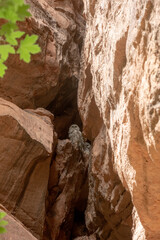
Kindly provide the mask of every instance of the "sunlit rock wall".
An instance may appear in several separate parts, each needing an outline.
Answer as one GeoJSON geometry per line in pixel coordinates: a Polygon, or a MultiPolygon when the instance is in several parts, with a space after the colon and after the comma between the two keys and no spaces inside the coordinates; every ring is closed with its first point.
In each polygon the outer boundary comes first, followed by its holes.
{"type": "MultiPolygon", "coordinates": [[[[102,184],[100,189],[100,181],[106,181],[105,171],[110,165],[125,189],[131,197],[134,208],[130,213],[130,220],[132,235],[126,239],[141,239],[155,240],[160,238],[160,232],[159,228],[160,220],[160,124],[160,32],[160,1],[141,0],[135,1],[131,0],[119,1],[103,0],[99,1],[93,0],[84,0],[84,13],[86,20],[86,34],[83,52],[83,60],[81,66],[81,80],[79,84],[79,89],[78,98],[80,114],[83,122],[84,129],[84,133],[93,143],[94,149],[92,153],[93,157],[91,170],[92,180],[96,183],[96,187],[90,186],[90,193],[95,195],[98,191],[107,198],[108,192],[106,184],[102,184]],[[110,155],[105,156],[105,150],[110,147],[110,155]],[[96,139],[103,133],[104,137],[101,141],[96,139]],[[94,172],[93,163],[96,167],[96,172],[94,172]],[[94,151],[102,147],[100,152],[94,151]],[[96,178],[101,178],[98,182],[96,178]]],[[[111,208],[112,204],[112,195],[108,200],[109,206],[103,204],[105,200],[95,202],[95,218],[86,214],[87,221],[90,221],[90,228],[91,232],[96,231],[99,237],[104,230],[99,231],[98,226],[95,227],[100,208],[102,208],[102,218],[106,222],[111,222],[111,217],[106,217],[104,213],[104,208],[111,208]]],[[[102,239],[124,239],[117,235],[114,237],[108,234],[108,238],[103,236],[102,239]]],[[[90,207],[91,194],[88,201],[90,207]]],[[[110,229],[114,229],[111,225],[110,229]]]]}

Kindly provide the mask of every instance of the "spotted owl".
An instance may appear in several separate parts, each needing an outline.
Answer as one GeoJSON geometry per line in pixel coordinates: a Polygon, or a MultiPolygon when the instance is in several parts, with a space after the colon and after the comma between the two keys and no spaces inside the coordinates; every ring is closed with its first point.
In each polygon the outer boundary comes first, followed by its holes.
{"type": "Polygon", "coordinates": [[[70,141],[71,139],[72,145],[76,148],[74,149],[81,150],[83,147],[83,142],[84,142],[82,134],[79,127],[75,124],[74,124],[70,126],[68,134],[70,141]]]}

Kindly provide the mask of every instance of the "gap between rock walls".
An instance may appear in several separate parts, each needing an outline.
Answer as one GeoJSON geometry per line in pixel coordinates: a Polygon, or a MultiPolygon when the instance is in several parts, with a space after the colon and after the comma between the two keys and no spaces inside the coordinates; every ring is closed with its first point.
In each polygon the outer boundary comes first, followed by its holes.
{"type": "MultiPolygon", "coordinates": [[[[77,103],[78,87],[78,83],[80,75],[81,54],[85,32],[85,23],[82,15],[77,17],[83,18],[78,20],[82,23],[76,22],[76,15],[74,15],[77,26],[74,33],[69,36],[69,42],[66,42],[62,48],[62,60],[58,83],[58,90],[54,100],[45,108],[54,115],[54,129],[57,134],[58,140],[57,145],[53,154],[51,162],[48,186],[48,192],[46,202],[46,218],[44,228],[43,240],[65,240],[74,239],[77,237],[88,235],[88,231],[85,224],[85,210],[87,205],[88,193],[88,167],[91,149],[90,145],[82,135],[82,122],[79,113],[77,103]],[[72,42],[74,43],[72,47],[72,42]]],[[[79,11],[78,15],[82,14],[83,10],[83,1],[72,1],[74,9],[79,11]]],[[[57,7],[58,11],[62,11],[62,9],[57,7]]],[[[63,12],[69,16],[69,12],[63,12]]],[[[71,14],[70,17],[74,17],[71,14]]]]}
{"type": "Polygon", "coordinates": [[[5,210],[9,221],[7,233],[2,236],[2,240],[19,240],[160,240],[159,228],[160,224],[159,203],[160,170],[159,159],[160,154],[159,139],[159,96],[160,92],[159,79],[159,45],[160,33],[159,28],[160,0],[125,1],[99,0],[25,0],[30,6],[32,17],[27,19],[23,24],[19,23],[20,29],[28,34],[35,34],[39,36],[38,43],[42,50],[39,54],[32,56],[32,60],[28,65],[18,59],[16,55],[10,56],[7,61],[8,69],[4,78],[0,83],[0,205],[0,209],[5,210]]]}
{"type": "Polygon", "coordinates": [[[3,240],[9,240],[12,234],[18,240],[19,235],[12,229],[17,228],[22,237],[22,240],[39,239],[46,239],[50,240],[57,239],[72,239],[78,236],[76,231],[86,231],[84,220],[84,212],[87,204],[88,188],[87,176],[88,174],[88,162],[90,150],[90,146],[84,139],[81,132],[82,128],[82,123],[79,114],[77,104],[77,99],[78,83],[80,75],[80,66],[82,46],[85,33],[85,21],[83,17],[83,2],[80,0],[49,1],[51,0],[25,0],[30,6],[32,17],[26,20],[23,24],[19,24],[20,29],[29,34],[37,34],[39,37],[38,42],[42,50],[39,54],[32,56],[32,61],[28,64],[19,61],[18,56],[10,56],[7,63],[8,70],[4,78],[0,83],[0,95],[4,100],[0,101],[2,117],[0,114],[0,125],[2,130],[9,125],[6,132],[0,132],[5,139],[10,139],[9,143],[12,147],[8,155],[5,149],[6,141],[1,137],[2,144],[1,145],[1,161],[7,159],[8,168],[13,166],[12,177],[10,176],[9,171],[3,169],[3,164],[0,165],[1,171],[6,175],[1,177],[0,202],[6,210],[9,220],[8,229],[6,235],[2,236],[3,240]],[[68,131],[72,124],[74,128],[70,130],[70,141],[68,138],[68,131]],[[23,224],[23,227],[18,225],[18,221],[23,224]]]}
{"type": "Polygon", "coordinates": [[[55,36],[58,44],[60,39],[64,46],[58,49],[61,56],[58,83],[58,90],[52,100],[45,107],[55,115],[55,128],[58,135],[58,141],[50,168],[48,191],[46,206],[47,212],[44,233],[44,240],[156,240],[160,239],[159,224],[160,226],[159,201],[160,197],[158,189],[160,184],[159,171],[159,120],[159,73],[160,64],[158,51],[160,35],[159,29],[160,1],[103,1],[87,0],[81,1],[71,0],[74,11],[68,10],[69,2],[64,0],[57,3],[56,9],[74,21],[69,25],[65,22],[61,23],[67,30],[63,39],[58,33],[58,27],[55,36]],[[82,131],[86,138],[82,136],[82,131]]]}
{"type": "Polygon", "coordinates": [[[48,195],[46,201],[46,217],[43,240],[61,239],[61,240],[74,239],[81,236],[88,235],[88,232],[85,223],[85,210],[87,205],[88,193],[88,168],[91,148],[90,143],[83,138],[82,133],[82,123],[78,111],[77,102],[78,80],[74,78],[70,79],[66,79],[53,102],[48,105],[47,109],[54,114],[54,127],[56,134],[57,132],[58,140],[57,145],[53,154],[50,167],[50,174],[48,186],[48,195]]]}

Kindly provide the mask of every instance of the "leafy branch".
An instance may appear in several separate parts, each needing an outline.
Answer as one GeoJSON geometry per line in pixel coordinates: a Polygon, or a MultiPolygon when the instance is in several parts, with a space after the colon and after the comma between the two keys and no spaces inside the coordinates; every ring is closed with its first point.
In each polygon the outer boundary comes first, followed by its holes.
{"type": "Polygon", "coordinates": [[[2,212],[0,212],[0,234],[3,233],[7,232],[6,231],[5,226],[9,223],[6,221],[2,219],[6,216],[6,213],[2,212]]]}
{"type": "Polygon", "coordinates": [[[19,30],[17,25],[17,21],[24,21],[26,17],[30,17],[32,15],[28,12],[29,6],[30,5],[24,4],[24,0],[0,0],[0,20],[2,19],[5,21],[3,25],[1,25],[0,30],[0,77],[3,77],[7,68],[5,64],[5,62],[8,58],[10,53],[11,54],[19,54],[20,56],[20,60],[22,60],[27,63],[29,63],[31,59],[31,54],[35,54],[40,52],[41,50],[39,46],[36,42],[38,38],[35,34],[30,36],[24,32],[19,30]],[[22,37],[24,38],[19,41],[17,40],[22,37]]]}

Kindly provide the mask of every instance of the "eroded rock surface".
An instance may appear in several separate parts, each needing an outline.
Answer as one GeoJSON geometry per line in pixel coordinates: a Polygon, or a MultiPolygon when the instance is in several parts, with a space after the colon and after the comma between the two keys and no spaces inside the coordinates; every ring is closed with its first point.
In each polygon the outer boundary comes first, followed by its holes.
{"type": "MultiPolygon", "coordinates": [[[[1,240],[19,240],[17,239],[24,240],[37,240],[25,227],[22,223],[18,221],[18,220],[8,213],[5,217],[5,219],[8,223],[9,224],[5,227],[7,231],[3,234],[1,234],[1,240]]],[[[7,212],[7,210],[0,206],[0,211],[4,211],[7,212]]]]}
{"type": "MultiPolygon", "coordinates": [[[[124,185],[122,190],[118,190],[121,198],[121,192],[125,188],[125,193],[123,197],[130,192],[131,197],[134,207],[132,215],[133,226],[132,231],[132,238],[135,240],[147,239],[152,240],[160,239],[160,233],[159,229],[160,219],[160,163],[159,159],[160,153],[160,139],[159,135],[160,129],[159,99],[160,95],[160,76],[159,72],[160,66],[160,55],[159,51],[160,47],[160,33],[159,29],[160,23],[160,0],[150,1],[151,0],[136,1],[107,1],[103,0],[99,1],[92,1],[84,0],[84,11],[86,19],[86,35],[83,54],[82,71],[82,77],[79,86],[79,108],[84,128],[84,132],[89,139],[93,141],[100,132],[102,124],[104,124],[103,132],[107,137],[104,141],[104,145],[102,148],[101,143],[94,141],[97,145],[96,150],[101,149],[104,155],[93,150],[93,176],[94,182],[98,182],[95,188],[92,186],[93,195],[98,197],[105,194],[106,199],[105,204],[112,208],[112,193],[115,179],[124,185]],[[104,174],[110,166],[109,173],[113,171],[113,175],[104,174]],[[110,155],[104,153],[110,147],[110,155]],[[118,175],[113,181],[112,177],[118,175]]],[[[104,213],[104,200],[99,200],[95,205],[95,218],[90,218],[90,225],[96,223],[99,216],[99,209],[104,213]]],[[[105,222],[112,222],[112,216],[105,215],[105,222]]],[[[100,239],[113,239],[104,234],[100,239]]],[[[102,233],[105,231],[105,223],[103,225],[102,233]]],[[[119,230],[119,226],[115,226],[115,231],[119,230]]],[[[116,239],[121,239],[120,235],[116,235],[116,239]]],[[[92,201],[91,194],[88,201],[92,201]]],[[[93,211],[87,210],[88,214],[93,211]]],[[[118,213],[117,216],[124,216],[118,213]]]]}
{"type": "Polygon", "coordinates": [[[90,235],[92,236],[88,236],[78,237],[73,240],[96,240],[96,239],[95,235],[90,235]]]}
{"type": "Polygon", "coordinates": [[[86,207],[86,203],[88,195],[88,188],[87,179],[88,165],[90,153],[90,145],[84,142],[79,129],[77,125],[73,125],[70,129],[70,135],[69,133],[70,140],[59,140],[56,151],[56,156],[52,164],[50,172],[49,187],[47,206],[46,229],[45,228],[44,239],[47,240],[67,240],[71,239],[71,233],[72,237],[77,234],[81,234],[84,235],[86,231],[84,222],[80,224],[80,215],[83,215],[84,211],[86,207]],[[75,231],[76,225],[75,226],[76,219],[75,214],[78,213],[77,219],[79,222],[78,226],[83,225],[83,231],[75,231]]]}
{"type": "Polygon", "coordinates": [[[92,154],[92,158],[89,165],[89,190],[88,203],[87,208],[85,213],[86,217],[86,226],[90,233],[95,232],[97,238],[103,239],[116,240],[127,240],[132,239],[132,232],[131,234],[132,222],[131,215],[133,206],[132,204],[130,195],[123,186],[118,176],[115,172],[112,161],[113,157],[110,143],[108,133],[103,126],[100,132],[94,141],[93,145],[92,154]]]}
{"type": "MultiPolygon", "coordinates": [[[[3,173],[0,178],[0,203],[5,206],[10,213],[14,215],[15,219],[22,222],[38,239],[41,239],[44,227],[45,209],[45,202],[47,195],[47,191],[51,158],[57,142],[57,138],[53,128],[53,123],[59,138],[63,139],[67,137],[69,126],[73,123],[77,123],[81,125],[77,107],[77,90],[79,77],[80,63],[80,58],[83,40],[85,25],[84,18],[82,17],[83,5],[83,1],[67,0],[62,1],[36,0],[25,0],[29,4],[32,17],[21,24],[19,24],[20,28],[29,34],[37,34],[39,37],[38,42],[42,50],[39,54],[32,56],[31,62],[27,64],[19,60],[18,56],[10,56],[7,62],[8,70],[4,78],[0,82],[0,95],[4,100],[0,100],[0,123],[1,127],[0,150],[0,169],[3,173]],[[18,108],[26,109],[23,111],[18,108]],[[54,112],[55,118],[52,117],[54,112]],[[44,107],[50,111],[45,110],[44,107]]],[[[75,150],[77,155],[80,150],[75,150]]]]}
{"type": "MultiPolygon", "coordinates": [[[[57,96],[62,89],[66,81],[71,83],[71,87],[73,81],[76,86],[79,78],[79,69],[80,55],[84,32],[84,21],[81,15],[83,9],[83,5],[81,1],[76,2],[68,0],[63,1],[35,0],[27,0],[26,2],[30,5],[30,9],[32,16],[20,25],[21,29],[30,34],[37,34],[39,38],[38,42],[42,50],[41,53],[32,56],[32,61],[28,64],[20,61],[18,56],[11,56],[7,62],[8,68],[7,72],[3,80],[0,81],[0,96],[7,100],[11,101],[22,108],[28,108],[47,107],[57,96]]],[[[58,97],[56,104],[60,101],[66,102],[63,98],[58,97]]]]}
{"type": "MultiPolygon", "coordinates": [[[[32,17],[20,24],[20,28],[30,34],[38,34],[42,52],[33,56],[30,65],[19,61],[18,56],[11,56],[7,62],[8,70],[4,79],[0,81],[0,101],[0,203],[8,210],[11,231],[13,231],[12,240],[18,240],[17,233],[24,240],[36,239],[53,240],[154,240],[160,239],[160,164],[159,160],[160,152],[160,32],[160,0],[122,1],[118,0],[83,0],[25,0],[31,7],[32,17]],[[79,113],[77,107],[77,86],[78,88],[78,103],[79,113]],[[83,127],[83,135],[79,128],[83,127]],[[55,129],[58,135],[58,145],[55,129]],[[91,148],[86,139],[91,143],[91,148]]],[[[11,237],[9,229],[7,235],[2,236],[7,240],[11,237]]]]}
{"type": "Polygon", "coordinates": [[[47,191],[50,164],[53,148],[56,142],[56,135],[54,132],[53,125],[45,110],[40,109],[36,111],[26,111],[22,110],[12,103],[2,99],[0,99],[0,165],[0,203],[18,219],[39,239],[42,237],[45,214],[45,202],[47,191]]]}

